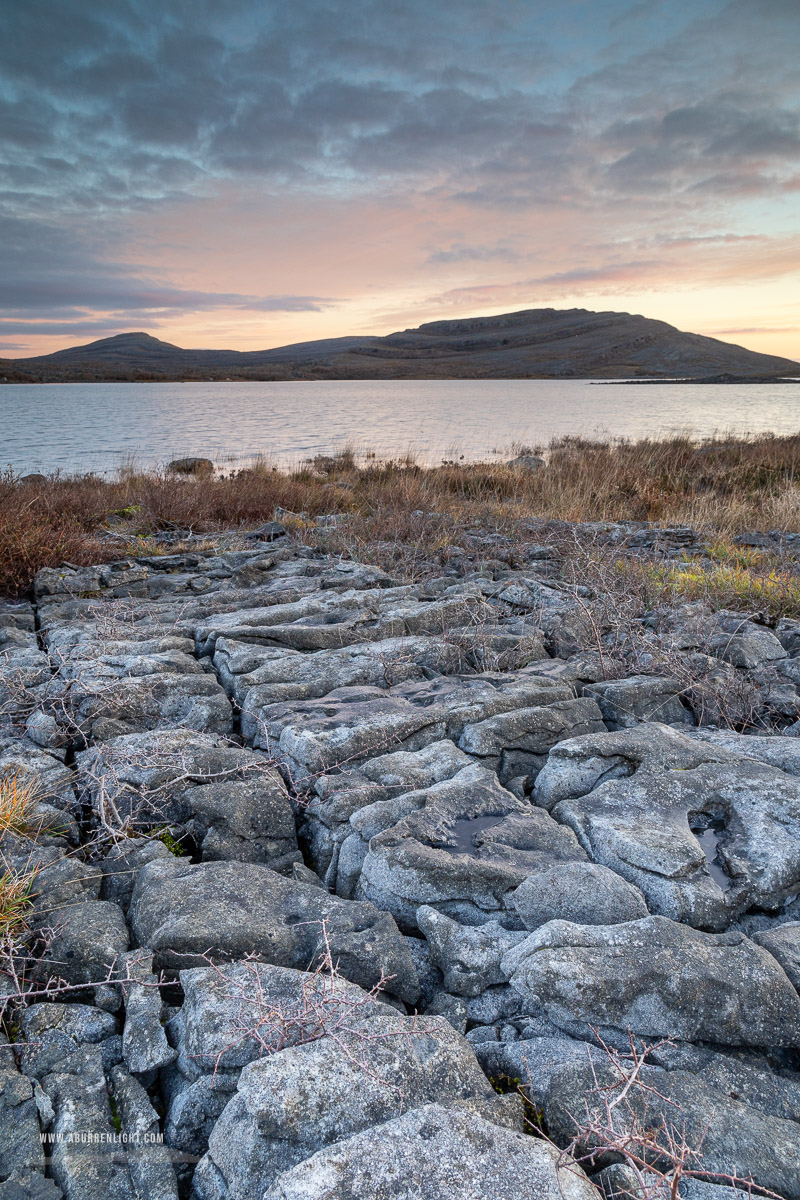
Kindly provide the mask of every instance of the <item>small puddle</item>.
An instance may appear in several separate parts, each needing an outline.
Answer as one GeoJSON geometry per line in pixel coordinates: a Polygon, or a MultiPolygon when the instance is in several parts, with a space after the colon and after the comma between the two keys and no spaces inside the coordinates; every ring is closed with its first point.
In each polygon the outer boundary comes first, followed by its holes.
{"type": "Polygon", "coordinates": [[[501,823],[503,816],[492,815],[480,817],[454,820],[448,835],[451,844],[436,847],[452,854],[477,856],[481,848],[475,840],[477,835],[488,829],[501,823]]]}
{"type": "Polygon", "coordinates": [[[705,829],[692,829],[693,834],[699,843],[706,858],[708,870],[711,877],[723,891],[729,890],[732,885],[732,881],[719,861],[718,850],[724,825],[723,821],[713,818],[705,829]]]}

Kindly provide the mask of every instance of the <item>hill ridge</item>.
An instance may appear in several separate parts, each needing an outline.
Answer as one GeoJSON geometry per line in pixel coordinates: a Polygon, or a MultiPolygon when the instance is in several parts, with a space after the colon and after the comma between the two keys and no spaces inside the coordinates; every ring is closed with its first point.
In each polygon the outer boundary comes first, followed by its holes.
{"type": "Polygon", "coordinates": [[[767,355],[702,335],[681,331],[665,322],[626,312],[541,308],[484,316],[442,319],[382,336],[349,336],[296,343],[265,350],[185,349],[141,331],[128,332],[38,357],[0,360],[0,375],[7,382],[41,382],[159,379],[345,379],[570,378],[748,376],[776,376],[799,373],[800,365],[793,360],[767,355]]]}

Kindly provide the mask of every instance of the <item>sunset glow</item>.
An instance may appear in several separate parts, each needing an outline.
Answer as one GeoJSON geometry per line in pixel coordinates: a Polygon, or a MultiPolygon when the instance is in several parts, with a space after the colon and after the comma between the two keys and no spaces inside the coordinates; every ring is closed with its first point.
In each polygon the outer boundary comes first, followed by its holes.
{"type": "Polygon", "coordinates": [[[630,311],[772,354],[800,358],[800,127],[798,120],[800,8],[795,0],[643,0],[531,0],[406,2],[298,0],[284,6],[241,0],[156,5],[147,0],[115,0],[105,5],[54,1],[14,7],[4,15],[2,223],[4,269],[0,278],[0,354],[19,358],[139,328],[185,347],[260,348],[350,333],[383,333],[445,317],[548,306],[630,311]]]}

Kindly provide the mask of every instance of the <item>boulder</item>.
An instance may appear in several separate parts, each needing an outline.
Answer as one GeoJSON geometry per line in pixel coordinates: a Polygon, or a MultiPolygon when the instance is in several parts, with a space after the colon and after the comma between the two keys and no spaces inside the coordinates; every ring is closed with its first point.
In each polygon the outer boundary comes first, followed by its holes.
{"type": "Polygon", "coordinates": [[[132,1188],[138,1200],[148,1200],[152,1197],[162,1200],[178,1200],[178,1183],[168,1149],[163,1145],[158,1115],[142,1085],[120,1066],[115,1066],[111,1072],[111,1084],[124,1143],[132,1188]]]}
{"type": "Polygon", "coordinates": [[[644,724],[628,730],[566,741],[554,748],[534,784],[534,798],[551,810],[555,818],[572,829],[591,858],[616,872],[641,890],[651,911],[706,929],[723,929],[750,907],[777,910],[800,883],[800,843],[791,831],[800,819],[800,795],[795,778],[777,769],[657,724],[644,724]]]}
{"type": "Polygon", "coordinates": [[[559,741],[588,734],[606,732],[600,710],[594,700],[582,698],[556,701],[541,707],[517,708],[510,712],[496,715],[475,723],[465,725],[458,742],[459,748],[476,757],[493,758],[516,751],[531,755],[544,755],[559,741]]]}
{"type": "Polygon", "coordinates": [[[689,708],[680,703],[681,685],[674,679],[643,675],[638,675],[622,679],[605,680],[584,686],[582,695],[592,697],[597,701],[604,720],[610,730],[630,727],[642,721],[656,721],[666,724],[694,724],[689,708]]]}
{"type": "Polygon", "coordinates": [[[137,1200],[127,1164],[115,1150],[116,1130],[110,1105],[100,1045],[85,1044],[67,1060],[55,1063],[53,1071],[42,1078],[42,1087],[53,1107],[54,1116],[48,1132],[51,1136],[49,1169],[52,1177],[69,1200],[137,1200]]]}
{"type": "Polygon", "coordinates": [[[167,823],[185,823],[201,847],[204,859],[226,858],[265,862],[279,870],[287,870],[298,857],[294,819],[284,783],[263,755],[238,747],[228,739],[177,728],[119,736],[78,755],[78,773],[82,793],[100,816],[104,805],[111,814],[130,819],[139,828],[167,823]]]}
{"type": "Polygon", "coordinates": [[[324,699],[294,704],[272,705],[263,710],[252,710],[248,699],[243,706],[242,725],[244,735],[255,747],[267,750],[282,761],[298,786],[308,786],[314,776],[338,766],[355,764],[364,759],[393,750],[416,750],[445,736],[444,716],[436,709],[417,706],[398,696],[391,696],[379,689],[365,686],[335,689],[324,699]]]}
{"type": "Polygon", "coordinates": [[[720,628],[712,635],[708,648],[710,653],[735,667],[751,670],[786,657],[787,653],[778,638],[768,629],[745,619],[733,617],[719,621],[720,628]]]}
{"type": "Polygon", "coordinates": [[[119,976],[131,981],[121,984],[125,1005],[125,1021],[122,1039],[122,1055],[128,1071],[134,1074],[145,1075],[171,1063],[176,1056],[176,1052],[168,1043],[161,1019],[163,1006],[156,976],[152,972],[152,955],[135,951],[128,954],[120,965],[119,976]]]}
{"type": "Polygon", "coordinates": [[[499,966],[505,952],[525,938],[525,933],[508,931],[494,921],[474,928],[462,926],[434,908],[423,906],[417,910],[416,918],[419,929],[424,934],[430,948],[432,962],[442,973],[445,991],[454,995],[470,997],[479,995],[491,985],[507,982],[508,978],[499,966]]]}
{"type": "Polygon", "coordinates": [[[796,989],[800,992],[800,922],[794,921],[780,924],[752,935],[752,940],[769,952],[777,960],[796,989]]]}
{"type": "Polygon", "coordinates": [[[315,782],[312,796],[299,813],[299,832],[312,862],[329,887],[345,898],[352,898],[367,848],[366,826],[360,823],[356,833],[350,819],[360,812],[368,819],[367,808],[373,815],[379,831],[413,809],[413,804],[405,807],[401,798],[405,794],[452,777],[464,767],[472,765],[473,760],[447,739],[434,742],[418,751],[396,751],[369,759],[358,767],[320,776],[315,782]],[[340,856],[345,841],[350,842],[350,852],[343,863],[340,856]]]}
{"type": "MultiPolygon", "coordinates": [[[[586,859],[572,831],[558,824],[544,812],[501,787],[494,772],[476,766],[465,768],[452,778],[401,798],[409,813],[379,833],[365,827],[362,836],[371,838],[355,894],[391,911],[409,929],[416,925],[416,910],[422,903],[434,906],[464,924],[481,924],[497,915],[514,922],[502,905],[505,894],[518,886],[533,871],[545,864],[586,859]]],[[[350,821],[359,830],[361,813],[350,821]]]]}
{"type": "Polygon", "coordinates": [[[173,460],[167,465],[167,471],[178,474],[196,476],[206,476],[212,474],[214,469],[214,464],[210,459],[199,457],[185,457],[173,460]]]}
{"type": "Polygon", "coordinates": [[[457,669],[461,658],[458,648],[438,638],[422,636],[391,638],[316,652],[310,655],[281,647],[257,646],[224,638],[217,639],[213,660],[221,682],[240,705],[250,696],[249,710],[256,711],[273,703],[321,698],[338,688],[365,685],[384,688],[407,680],[424,681],[433,672],[449,672],[457,669]]]}
{"type": "Polygon", "coordinates": [[[15,1070],[0,1070],[0,1181],[11,1180],[20,1187],[20,1194],[24,1196],[23,1185],[33,1176],[43,1180],[45,1158],[40,1133],[39,1118],[33,1084],[29,1078],[15,1070]]]}
{"type": "MultiPolygon", "coordinates": [[[[626,1131],[646,1123],[663,1146],[666,1135],[657,1133],[661,1125],[698,1152],[701,1169],[711,1175],[736,1175],[740,1181],[752,1180],[756,1186],[777,1192],[788,1200],[800,1198],[800,1132],[796,1123],[764,1115],[740,1100],[733,1099],[697,1075],[682,1071],[667,1071],[645,1065],[640,1074],[641,1086],[630,1087],[626,1104],[617,1110],[615,1121],[624,1137],[626,1131]]],[[[588,1117],[602,1116],[602,1089],[622,1082],[623,1072],[613,1065],[587,1062],[568,1064],[553,1073],[544,1102],[544,1113],[549,1131],[559,1144],[569,1144],[577,1132],[580,1144],[588,1150],[597,1147],[597,1139],[579,1134],[588,1117]]],[[[630,1145],[634,1155],[640,1149],[634,1140],[630,1145]]],[[[741,1182],[738,1190],[748,1190],[746,1182],[741,1182]]]]}
{"type": "Polygon", "coordinates": [[[466,1200],[491,1196],[493,1200],[594,1200],[597,1193],[579,1166],[548,1143],[492,1124],[476,1114],[455,1111],[431,1103],[324,1149],[280,1176],[264,1194],[263,1200],[338,1200],[346,1195],[350,1200],[374,1200],[378,1196],[412,1197],[416,1200],[466,1200]]]}
{"type": "Polygon", "coordinates": [[[583,926],[552,920],[506,953],[501,964],[515,992],[540,1002],[551,1022],[568,1032],[587,1037],[593,1027],[628,1030],[642,1036],[676,1038],[687,1041],[707,1041],[722,1045],[800,1047],[800,999],[774,957],[738,932],[716,935],[700,932],[657,915],[622,924],[605,926],[583,926]]]}
{"type": "Polygon", "coordinates": [[[649,914],[642,892],[608,868],[589,862],[566,862],[542,870],[528,876],[520,886],[506,896],[506,905],[518,915],[527,930],[534,930],[552,920],[562,920],[581,925],[612,925],[644,918],[649,914]]]}
{"type": "Polygon", "coordinates": [[[524,471],[531,471],[535,472],[546,466],[545,460],[538,456],[528,454],[519,455],[513,459],[508,461],[505,465],[524,471]]]}
{"type": "Polygon", "coordinates": [[[57,711],[57,719],[80,746],[91,741],[104,741],[126,734],[173,726],[214,734],[229,734],[233,727],[231,707],[223,689],[214,677],[206,674],[169,673],[114,679],[86,674],[68,682],[64,708],[57,711]]]}
{"type": "Polygon", "coordinates": [[[242,1071],[236,1095],[231,1099],[210,1136],[208,1153],[195,1172],[195,1187],[201,1197],[215,1194],[207,1184],[223,1179],[227,1200],[241,1200],[265,1192],[285,1170],[342,1139],[433,1101],[452,1107],[463,1105],[486,1116],[497,1114],[497,1120],[521,1123],[519,1107],[496,1094],[482,1072],[467,1042],[441,1017],[426,1018],[424,1023],[394,1013],[369,1017],[362,1022],[349,1022],[347,1030],[304,1045],[296,1045],[247,1065],[242,1071]]]}
{"type": "Polygon", "coordinates": [[[97,900],[74,903],[50,913],[48,923],[54,931],[42,962],[48,975],[74,985],[102,983],[115,969],[121,956],[128,948],[128,931],[122,910],[113,902],[97,900]]]}
{"type": "Polygon", "coordinates": [[[303,1041],[313,1041],[351,1021],[390,1011],[382,1001],[342,977],[303,971],[250,960],[186,969],[179,973],[185,1001],[170,1024],[170,1036],[178,1051],[177,1068],[191,1082],[208,1075],[236,1078],[245,1064],[303,1041]]]}
{"type": "Polygon", "coordinates": [[[153,950],[156,968],[178,968],[203,962],[205,955],[218,962],[250,955],[278,965],[305,969],[324,958],[327,944],[344,977],[371,989],[385,979],[385,989],[412,1004],[420,990],[406,944],[391,916],[367,903],[353,904],[332,896],[316,887],[285,878],[261,864],[222,861],[192,864],[171,857],[150,862],[140,869],[129,910],[132,933],[140,946],[153,950]]]}

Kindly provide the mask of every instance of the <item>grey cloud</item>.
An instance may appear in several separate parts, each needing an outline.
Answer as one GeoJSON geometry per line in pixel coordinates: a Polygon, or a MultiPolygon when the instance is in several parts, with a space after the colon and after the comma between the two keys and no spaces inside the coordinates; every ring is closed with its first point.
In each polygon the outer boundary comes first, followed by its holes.
{"type": "MultiPolygon", "coordinates": [[[[81,336],[90,336],[94,337],[109,336],[115,333],[130,330],[131,320],[116,320],[108,318],[99,320],[51,321],[38,321],[20,322],[0,320],[0,334],[25,334],[31,336],[57,336],[62,335],[66,338],[81,336]]],[[[149,328],[159,328],[159,323],[149,318],[149,328]]]]}
{"type": "Polygon", "coordinates": [[[425,262],[432,264],[441,264],[475,262],[500,261],[513,262],[519,259],[519,254],[508,247],[500,246],[471,246],[458,243],[453,243],[449,249],[431,253],[425,262]]]}
{"type": "MultiPolygon", "coordinates": [[[[165,286],[147,269],[119,262],[112,230],[130,210],[208,194],[232,180],[291,199],[292,188],[346,194],[419,190],[488,211],[495,218],[540,206],[605,211],[614,223],[624,203],[627,221],[640,212],[652,223],[680,203],[696,214],[740,196],[771,195],[800,186],[790,172],[800,153],[800,131],[792,93],[800,24],[798,0],[709,0],[705,3],[621,0],[602,6],[575,55],[569,23],[593,6],[545,0],[347,0],[292,0],[288,3],[200,0],[28,0],[4,6],[0,66],[5,83],[0,109],[0,197],[7,213],[29,219],[31,236],[17,258],[4,262],[2,303],[39,312],[48,302],[139,311],[245,305],[302,312],[333,302],[319,297],[214,295],[165,286]],[[102,226],[85,240],[87,216],[102,226]],[[659,36],[660,17],[675,35],[659,36]]],[[[430,254],[430,265],[514,261],[511,250],[454,243],[430,254]]]]}
{"type": "Polygon", "coordinates": [[[542,277],[529,281],[537,286],[568,284],[599,284],[631,280],[652,274],[661,264],[656,260],[635,260],[621,263],[611,263],[595,268],[576,268],[542,277]]]}
{"type": "Polygon", "coordinates": [[[4,245],[4,267],[0,280],[0,312],[17,317],[41,314],[81,315],[85,323],[85,309],[118,313],[147,315],[156,312],[186,313],[225,308],[275,312],[320,311],[339,302],[332,298],[307,295],[255,295],[183,289],[149,277],[143,268],[101,256],[108,249],[101,244],[93,245],[87,235],[77,238],[75,232],[41,222],[0,219],[0,240],[4,245]]]}

